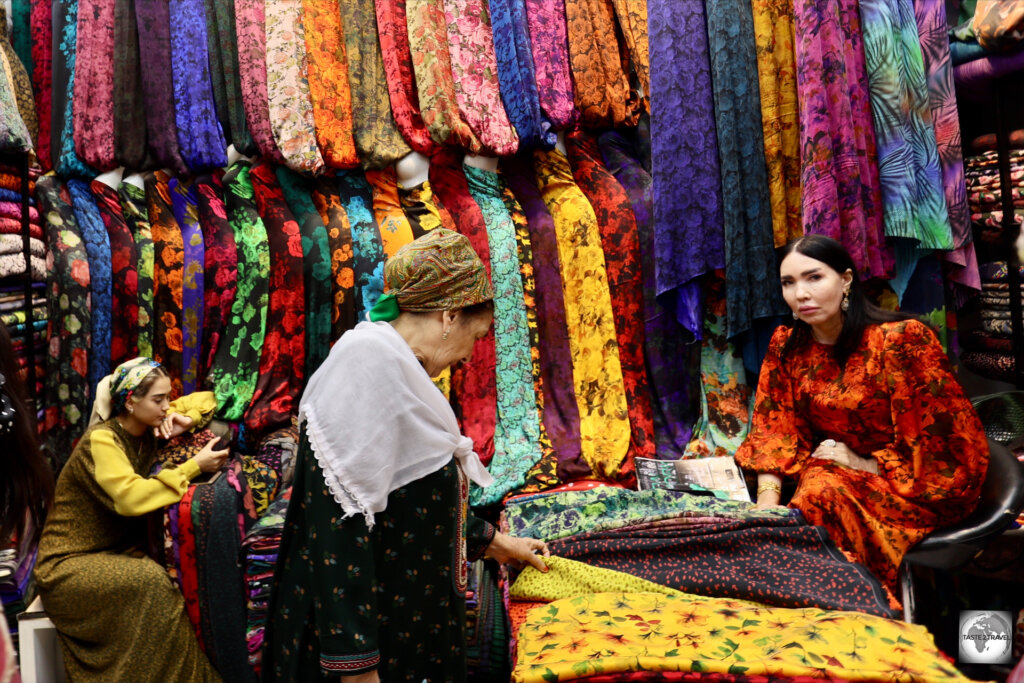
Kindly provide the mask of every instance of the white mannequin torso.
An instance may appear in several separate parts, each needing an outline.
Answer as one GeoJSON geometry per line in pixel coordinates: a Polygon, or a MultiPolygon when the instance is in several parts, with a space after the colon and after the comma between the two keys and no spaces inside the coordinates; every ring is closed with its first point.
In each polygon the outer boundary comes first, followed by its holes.
{"type": "Polygon", "coordinates": [[[419,152],[413,151],[404,157],[396,162],[395,167],[398,184],[400,188],[409,189],[418,186],[428,180],[430,163],[429,158],[419,152]]]}
{"type": "Polygon", "coordinates": [[[464,164],[477,168],[493,172],[497,172],[498,162],[498,157],[479,155],[467,154],[464,159],[464,164]]]}
{"type": "Polygon", "coordinates": [[[125,168],[123,167],[118,167],[111,171],[98,175],[95,179],[116,190],[121,182],[125,168]]]}

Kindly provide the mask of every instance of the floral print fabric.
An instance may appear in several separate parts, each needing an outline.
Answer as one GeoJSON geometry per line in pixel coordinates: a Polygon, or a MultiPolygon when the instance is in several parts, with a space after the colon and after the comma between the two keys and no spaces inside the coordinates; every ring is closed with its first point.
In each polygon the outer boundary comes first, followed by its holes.
{"type": "Polygon", "coordinates": [[[406,0],[406,19],[411,53],[417,56],[412,62],[421,114],[425,125],[436,143],[461,148],[473,153],[480,152],[481,144],[460,113],[453,74],[451,56],[448,43],[447,26],[443,0],[406,0]]]}
{"type": "Polygon", "coordinates": [[[511,155],[517,150],[519,141],[502,103],[491,27],[485,0],[444,0],[444,6],[455,91],[460,113],[479,140],[484,152],[499,156],[511,155]]]}
{"type": "Polygon", "coordinates": [[[132,233],[138,259],[136,264],[138,325],[136,335],[138,354],[147,357],[153,357],[154,303],[154,247],[148,214],[145,190],[127,182],[122,182],[117,189],[123,216],[132,233]]]}
{"type": "Polygon", "coordinates": [[[596,139],[579,129],[567,135],[567,151],[574,179],[594,209],[603,248],[616,335],[631,429],[631,451],[635,457],[654,457],[655,449],[652,406],[644,355],[644,319],[642,266],[640,258],[637,223],[628,197],[622,187],[601,164],[596,139]]]}
{"type": "Polygon", "coordinates": [[[631,479],[633,473],[628,410],[620,360],[615,335],[615,324],[597,221],[592,207],[573,180],[567,159],[559,151],[535,151],[534,162],[538,186],[554,221],[563,273],[563,285],[567,324],[573,360],[573,379],[581,427],[581,457],[597,477],[613,481],[631,479]]]}
{"type": "Polygon", "coordinates": [[[178,179],[171,179],[169,185],[172,201],[172,209],[181,231],[183,254],[182,287],[182,367],[183,391],[188,395],[202,385],[203,377],[201,373],[202,363],[200,359],[202,349],[205,289],[205,255],[204,238],[199,221],[197,202],[197,193],[194,183],[187,183],[178,179]]]}
{"type": "Polygon", "coordinates": [[[312,104],[316,140],[326,165],[333,168],[352,168],[358,165],[352,126],[352,102],[339,4],[339,0],[302,0],[309,94],[312,104]]]}
{"type": "Polygon", "coordinates": [[[797,78],[794,45],[794,19],[792,3],[780,3],[769,0],[753,0],[751,4],[757,57],[759,90],[765,153],[771,205],[774,245],[778,247],[803,234],[800,212],[800,191],[799,106],[797,95],[797,78]]]}
{"type": "Polygon", "coordinates": [[[399,200],[410,225],[414,238],[418,238],[437,227],[444,227],[453,231],[457,231],[454,221],[446,208],[438,204],[428,179],[412,188],[398,187],[399,200]]]}
{"type": "Polygon", "coordinates": [[[356,325],[356,307],[355,274],[353,266],[354,257],[351,227],[337,188],[337,182],[323,177],[315,182],[311,198],[320,214],[326,227],[331,255],[332,288],[331,328],[331,344],[345,332],[356,325]]]}
{"type": "Polygon", "coordinates": [[[223,335],[224,343],[219,344],[207,380],[207,385],[216,395],[218,408],[217,417],[235,422],[241,419],[252,398],[256,385],[265,337],[269,296],[270,254],[266,229],[256,207],[248,162],[240,161],[230,166],[223,178],[225,205],[237,248],[237,291],[223,335]]]}
{"type": "Polygon", "coordinates": [[[552,123],[555,129],[568,128],[578,119],[578,112],[575,107],[572,77],[570,72],[567,30],[564,0],[525,0],[529,33],[539,100],[543,113],[552,123]]]}
{"type": "Polygon", "coordinates": [[[400,204],[396,176],[394,167],[378,171],[366,171],[365,176],[366,182],[370,185],[372,192],[373,210],[386,259],[393,257],[400,247],[414,240],[411,226],[400,204]]]}
{"type": "Polygon", "coordinates": [[[175,120],[180,152],[184,161],[191,171],[196,172],[226,165],[226,141],[217,117],[210,76],[206,21],[203,0],[168,0],[171,20],[171,68],[174,94],[175,120]]]}
{"type": "Polygon", "coordinates": [[[235,0],[235,15],[241,94],[249,131],[259,152],[269,160],[282,164],[287,163],[276,144],[270,122],[267,77],[265,17],[265,0],[235,0]]]}
{"type": "Polygon", "coordinates": [[[486,225],[494,296],[494,336],[495,340],[497,417],[494,438],[494,455],[487,467],[496,481],[485,489],[473,488],[474,505],[488,505],[500,501],[504,494],[520,486],[524,481],[524,474],[540,457],[540,425],[532,371],[531,351],[522,279],[520,274],[514,223],[502,198],[503,188],[501,178],[497,173],[468,165],[463,166],[470,193],[479,207],[486,225]]]}
{"type": "Polygon", "coordinates": [[[741,467],[798,479],[798,487],[790,505],[801,510],[810,523],[825,526],[837,546],[858,558],[892,591],[898,586],[897,571],[905,551],[936,527],[952,523],[972,511],[988,460],[987,444],[982,426],[951,371],[947,357],[931,331],[918,321],[908,321],[869,326],[860,345],[841,369],[826,346],[811,341],[783,361],[780,352],[791,331],[786,327],[777,329],[761,371],[751,433],[735,456],[741,467]],[[823,438],[832,438],[847,445],[854,453],[878,461],[878,475],[809,457],[823,438]]]}
{"type": "Polygon", "coordinates": [[[157,164],[178,174],[188,173],[180,154],[176,129],[172,67],[169,1],[165,0],[136,0],[135,5],[140,50],[145,47],[145,59],[140,59],[142,86],[145,106],[147,141],[151,157],[157,164]]]}
{"type": "Polygon", "coordinates": [[[238,276],[238,250],[233,229],[228,219],[221,171],[197,177],[194,185],[199,222],[203,229],[204,247],[204,291],[202,333],[199,361],[199,376],[205,378],[213,364],[228,323],[237,292],[238,276]]]}
{"type": "Polygon", "coordinates": [[[122,363],[139,355],[137,343],[139,322],[138,263],[138,253],[132,233],[124,217],[117,191],[102,182],[93,180],[91,187],[109,239],[111,258],[112,296],[111,367],[115,368],[122,363]]]}
{"type": "Polygon", "coordinates": [[[91,398],[88,368],[92,327],[89,262],[86,247],[72,209],[67,191],[53,174],[38,179],[37,188],[39,207],[44,217],[49,247],[47,257],[47,312],[49,341],[46,368],[44,421],[47,444],[61,464],[66,462],[71,453],[74,443],[86,427],[91,406],[91,398]]]}
{"type": "MultiPolygon", "coordinates": [[[[460,422],[463,433],[473,441],[475,450],[485,465],[494,457],[495,449],[494,440],[497,418],[495,337],[493,326],[484,337],[476,342],[470,362],[464,365],[461,384],[457,384],[455,393],[458,405],[461,409],[460,422]]],[[[442,204],[450,211],[459,233],[466,236],[487,270],[489,278],[491,273],[489,244],[486,223],[480,208],[472,197],[460,155],[452,151],[445,151],[435,157],[430,165],[429,178],[442,204]]]]}
{"type": "Polygon", "coordinates": [[[53,26],[51,0],[32,0],[30,17],[32,61],[31,79],[35,98],[39,129],[36,150],[42,170],[48,170],[52,167],[51,148],[51,102],[53,55],[53,26]]]}
{"type": "Polygon", "coordinates": [[[384,286],[383,273],[385,255],[381,238],[373,212],[373,197],[371,188],[362,174],[353,172],[338,175],[338,188],[344,210],[349,220],[352,240],[356,301],[356,320],[361,320],[383,293],[384,286]]]}
{"type": "Polygon", "coordinates": [[[821,677],[838,680],[890,680],[906,683],[923,678],[959,683],[967,681],[939,652],[930,633],[924,627],[864,614],[838,613],[815,609],[794,610],[753,605],[732,600],[646,593],[597,593],[558,600],[531,610],[519,635],[513,682],[536,683],[587,678],[592,674],[620,675],[634,671],[697,672],[704,677],[717,674],[729,681],[741,676],[791,679],[821,677]],[[735,639],[730,636],[739,631],[746,635],[735,639]],[[608,637],[612,625],[615,638],[608,637]]]}
{"type": "Polygon", "coordinates": [[[801,151],[802,219],[805,233],[823,234],[841,242],[849,252],[863,277],[890,277],[893,271],[894,258],[883,237],[882,211],[874,127],[871,116],[858,3],[851,0],[795,0],[795,24],[801,151]]]}
{"type": "Polygon", "coordinates": [[[113,135],[114,157],[116,164],[131,169],[141,168],[145,162],[147,138],[146,108],[143,104],[143,90],[139,38],[134,0],[114,0],[113,50],[113,135]]]}
{"type": "MultiPolygon", "coordinates": [[[[56,153],[54,160],[54,168],[62,177],[85,176],[94,176],[95,172],[76,155],[74,142],[73,95],[75,88],[78,0],[60,0],[54,4],[53,12],[56,16],[54,23],[54,32],[59,36],[56,40],[59,56],[54,62],[53,75],[53,91],[54,96],[53,109],[57,114],[51,134],[51,143],[56,153]]],[[[10,149],[28,149],[27,129],[24,134],[26,143],[23,147],[10,149]]],[[[0,135],[7,135],[0,129],[0,135]]]]}
{"type": "MultiPolygon", "coordinates": [[[[30,146],[35,149],[38,136],[38,119],[32,85],[26,66],[12,42],[6,31],[6,16],[0,16],[3,20],[3,30],[0,30],[0,47],[4,54],[6,62],[4,68],[12,88],[17,110],[25,126],[30,146]]],[[[15,31],[21,28],[15,23],[15,31]]],[[[19,34],[15,33],[15,39],[19,34]]]]}
{"type": "Polygon", "coordinates": [[[114,103],[113,99],[114,77],[114,3],[106,0],[79,0],[76,52],[76,77],[74,86],[73,131],[76,154],[86,163],[102,171],[108,171],[116,166],[114,143],[114,103]]]}
{"type": "Polygon", "coordinates": [[[209,46],[214,59],[220,58],[220,70],[223,75],[224,105],[227,109],[228,125],[224,134],[241,154],[255,154],[258,150],[248,129],[242,89],[236,11],[233,0],[212,0],[214,19],[210,18],[210,0],[207,0],[207,14],[208,28],[215,24],[217,38],[214,45],[209,46]]]}
{"type": "Polygon", "coordinates": [[[298,225],[285,202],[283,193],[269,164],[262,162],[254,166],[250,174],[257,210],[265,223],[270,251],[270,287],[265,336],[256,385],[251,404],[245,413],[245,427],[255,438],[290,423],[304,382],[305,342],[303,333],[305,322],[302,239],[298,225]]]}
{"type": "Polygon", "coordinates": [[[88,256],[91,300],[91,337],[88,370],[90,396],[95,396],[96,388],[100,380],[111,372],[111,324],[112,294],[110,241],[87,182],[72,178],[67,185],[76,222],[79,226],[88,256]]]}
{"type": "Polygon", "coordinates": [[[319,173],[323,168],[324,162],[317,145],[314,120],[314,113],[306,71],[306,55],[305,32],[302,21],[303,12],[301,0],[277,0],[266,4],[266,66],[270,122],[276,144],[289,167],[308,173],[319,173]]]}
{"type": "Polygon", "coordinates": [[[154,247],[154,265],[153,312],[154,316],[153,359],[162,364],[169,373],[172,384],[172,396],[176,398],[182,395],[183,337],[183,286],[184,248],[181,230],[173,214],[169,182],[170,178],[162,170],[144,174],[144,178],[151,230],[154,247]]]}
{"type": "Polygon", "coordinates": [[[410,149],[396,127],[390,105],[382,53],[376,23],[374,0],[355,0],[340,3],[352,101],[353,129],[357,152],[364,167],[376,169],[387,167],[409,153],[410,149]]]}

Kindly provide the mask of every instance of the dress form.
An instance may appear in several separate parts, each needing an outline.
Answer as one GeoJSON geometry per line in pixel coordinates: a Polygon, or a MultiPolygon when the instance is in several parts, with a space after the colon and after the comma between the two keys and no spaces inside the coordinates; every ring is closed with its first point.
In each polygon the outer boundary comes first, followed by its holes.
{"type": "Polygon", "coordinates": [[[498,158],[494,156],[477,155],[473,154],[467,154],[464,159],[464,163],[470,166],[484,170],[495,172],[497,171],[498,163],[498,158]]]}
{"type": "Polygon", "coordinates": [[[563,155],[567,155],[567,150],[565,142],[565,134],[564,130],[557,131],[557,137],[555,146],[557,150],[563,154],[563,155]]]}
{"type": "Polygon", "coordinates": [[[430,159],[418,151],[413,151],[408,154],[397,161],[395,165],[396,174],[399,187],[407,189],[415,187],[428,180],[430,164],[430,159]]]}
{"type": "Polygon", "coordinates": [[[121,182],[125,168],[122,165],[110,171],[96,176],[95,180],[99,181],[116,190],[121,182]]]}
{"type": "Polygon", "coordinates": [[[123,182],[131,184],[135,186],[141,190],[145,190],[143,178],[141,173],[133,173],[123,177],[123,182]]]}

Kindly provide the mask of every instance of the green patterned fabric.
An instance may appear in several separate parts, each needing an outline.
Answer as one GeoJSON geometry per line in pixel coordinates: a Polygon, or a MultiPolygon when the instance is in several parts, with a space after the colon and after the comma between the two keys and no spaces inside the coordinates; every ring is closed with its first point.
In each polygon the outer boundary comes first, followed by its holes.
{"type": "Polygon", "coordinates": [[[132,234],[138,251],[137,274],[138,298],[138,351],[140,355],[149,357],[153,356],[153,337],[154,247],[144,189],[123,181],[118,189],[123,214],[132,234]]]}
{"type": "Polygon", "coordinates": [[[207,379],[207,385],[216,395],[218,407],[218,418],[235,422],[242,418],[254,394],[265,335],[269,295],[270,256],[266,229],[256,209],[252,184],[249,177],[251,165],[246,161],[238,161],[229,168],[223,179],[229,222],[234,230],[238,254],[238,267],[237,294],[225,329],[224,340],[219,346],[207,379]]]}

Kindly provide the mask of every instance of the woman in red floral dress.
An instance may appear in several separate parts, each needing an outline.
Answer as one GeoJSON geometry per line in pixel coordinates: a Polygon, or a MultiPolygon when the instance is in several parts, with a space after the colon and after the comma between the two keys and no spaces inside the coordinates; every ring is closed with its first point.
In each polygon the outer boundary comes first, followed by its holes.
{"type": "Polygon", "coordinates": [[[988,463],[988,447],[981,423],[952,372],[947,356],[930,328],[919,321],[878,309],[867,301],[850,255],[836,240],[810,234],[784,246],[780,272],[783,296],[793,312],[793,326],[776,329],[760,374],[751,431],[735,458],[740,465],[758,472],[758,507],[779,505],[782,477],[798,479],[797,489],[789,505],[799,509],[809,523],[826,527],[837,546],[865,564],[892,591],[898,585],[898,568],[906,551],[934,529],[960,520],[974,509],[988,463]]]}

